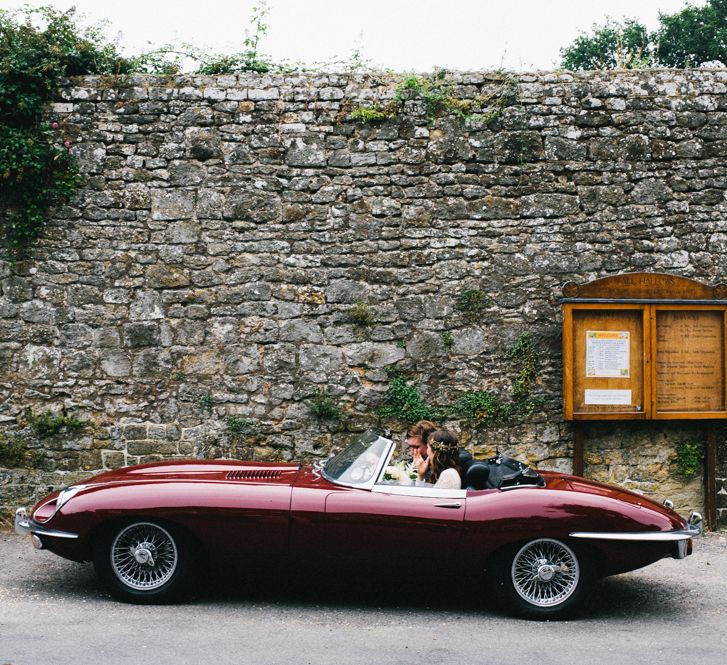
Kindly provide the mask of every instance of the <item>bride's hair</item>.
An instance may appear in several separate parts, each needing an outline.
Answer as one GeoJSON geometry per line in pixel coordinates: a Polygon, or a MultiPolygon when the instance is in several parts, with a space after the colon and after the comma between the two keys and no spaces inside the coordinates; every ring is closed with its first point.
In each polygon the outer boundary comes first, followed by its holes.
{"type": "Polygon", "coordinates": [[[461,470],[459,462],[459,443],[457,435],[453,432],[448,430],[436,430],[430,434],[427,440],[428,445],[432,448],[433,454],[428,481],[433,484],[437,482],[442,472],[448,468],[454,468],[461,476],[461,470]]]}

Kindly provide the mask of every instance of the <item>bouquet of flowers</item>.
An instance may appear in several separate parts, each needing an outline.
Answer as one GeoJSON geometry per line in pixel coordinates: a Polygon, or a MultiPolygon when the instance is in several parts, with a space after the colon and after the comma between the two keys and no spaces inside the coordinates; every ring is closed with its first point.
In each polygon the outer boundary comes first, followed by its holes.
{"type": "Polygon", "coordinates": [[[400,460],[394,464],[387,466],[384,472],[384,481],[393,481],[399,484],[407,485],[417,480],[417,473],[413,463],[400,460]]]}

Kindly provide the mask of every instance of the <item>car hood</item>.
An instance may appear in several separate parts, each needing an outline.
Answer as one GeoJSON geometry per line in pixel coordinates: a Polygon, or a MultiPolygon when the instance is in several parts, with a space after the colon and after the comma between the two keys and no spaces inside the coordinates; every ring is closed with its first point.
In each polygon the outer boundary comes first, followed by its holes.
{"type": "Polygon", "coordinates": [[[638,508],[647,508],[668,518],[673,521],[683,521],[676,512],[657,502],[642,495],[624,488],[605,484],[578,476],[569,475],[550,472],[540,472],[546,481],[546,487],[551,490],[558,490],[589,494],[615,500],[632,505],[638,508]]]}
{"type": "Polygon", "coordinates": [[[85,487],[101,485],[109,485],[152,482],[185,481],[193,482],[197,481],[226,482],[257,484],[293,484],[300,468],[299,464],[284,463],[244,462],[233,460],[181,460],[172,462],[168,461],[122,468],[97,475],[81,483],[85,487]]]}

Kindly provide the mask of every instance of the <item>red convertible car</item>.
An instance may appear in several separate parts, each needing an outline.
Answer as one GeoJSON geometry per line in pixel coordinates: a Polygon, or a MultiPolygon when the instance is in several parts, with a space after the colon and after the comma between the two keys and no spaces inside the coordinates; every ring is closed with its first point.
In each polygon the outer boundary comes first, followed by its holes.
{"type": "Polygon", "coordinates": [[[386,567],[435,561],[471,576],[486,576],[510,608],[528,618],[560,618],[576,609],[594,579],[639,568],[665,557],[683,558],[691,552],[692,538],[700,533],[701,516],[694,512],[686,521],[671,509],[626,490],[559,473],[537,471],[501,455],[486,461],[468,461],[463,490],[412,485],[403,462],[393,463],[400,446],[380,432],[371,431],[325,462],[310,466],[288,463],[248,463],[231,460],[170,461],[113,470],[47,496],[28,513],[22,507],[16,512],[16,532],[31,535],[34,545],[75,561],[93,561],[97,573],[117,599],[142,603],[168,602],[179,597],[194,578],[197,565],[307,563],[386,567]]]}

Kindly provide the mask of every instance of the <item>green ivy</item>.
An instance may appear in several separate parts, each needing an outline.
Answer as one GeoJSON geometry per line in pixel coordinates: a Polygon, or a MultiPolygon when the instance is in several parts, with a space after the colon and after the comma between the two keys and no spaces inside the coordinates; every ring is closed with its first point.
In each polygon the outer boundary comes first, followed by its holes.
{"type": "Polygon", "coordinates": [[[471,391],[463,394],[455,403],[451,408],[451,412],[455,415],[464,419],[476,426],[481,426],[497,422],[502,420],[504,415],[503,408],[499,398],[496,394],[488,391],[471,391]]]}
{"type": "Polygon", "coordinates": [[[76,23],[73,9],[63,13],[46,7],[37,9],[27,8],[17,11],[0,11],[0,212],[3,219],[4,233],[11,255],[18,257],[41,232],[51,208],[67,203],[74,195],[80,180],[74,161],[69,153],[71,142],[58,122],[43,122],[47,105],[55,96],[62,79],[67,76],[96,73],[103,74],[120,73],[129,70],[128,62],[119,56],[114,46],[104,41],[99,31],[92,28],[81,30],[76,23]],[[40,22],[44,27],[35,27],[40,22]]]}
{"type": "Polygon", "coordinates": [[[701,442],[693,441],[685,441],[678,445],[677,450],[677,466],[679,475],[688,479],[695,478],[699,471],[703,454],[703,446],[701,442]]]}
{"type": "Polygon", "coordinates": [[[410,384],[404,376],[395,376],[388,387],[386,394],[386,405],[376,411],[379,417],[392,417],[405,423],[413,423],[419,420],[428,420],[436,417],[436,410],[426,404],[416,387],[410,384]]]}

